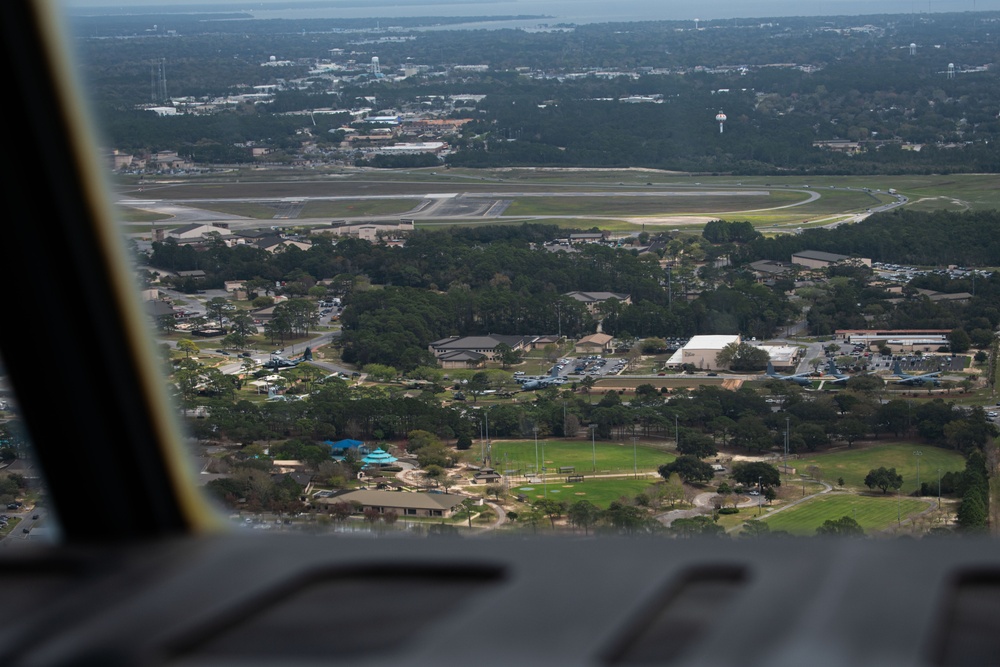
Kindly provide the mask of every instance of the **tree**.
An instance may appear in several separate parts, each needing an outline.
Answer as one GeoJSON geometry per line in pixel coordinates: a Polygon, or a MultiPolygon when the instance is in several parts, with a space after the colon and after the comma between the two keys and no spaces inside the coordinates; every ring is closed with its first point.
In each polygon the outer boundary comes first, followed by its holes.
{"type": "Polygon", "coordinates": [[[235,310],[235,306],[224,297],[214,297],[206,303],[206,312],[209,317],[216,320],[219,328],[223,328],[223,322],[227,314],[235,310]]]}
{"type": "Polygon", "coordinates": [[[643,354],[652,355],[658,354],[664,352],[667,348],[667,342],[662,338],[645,338],[641,344],[641,350],[643,354]]]}
{"type": "Polygon", "coordinates": [[[650,518],[645,510],[622,499],[611,502],[604,515],[607,521],[614,529],[627,534],[632,534],[638,530],[649,526],[650,518]]]}
{"type": "Polygon", "coordinates": [[[478,401],[478,396],[483,394],[491,388],[490,376],[484,371],[480,371],[475,373],[466,386],[466,391],[473,396],[474,403],[478,401]]]}
{"type": "Polygon", "coordinates": [[[553,529],[555,528],[555,519],[561,517],[566,511],[566,502],[549,499],[538,499],[533,504],[534,508],[540,511],[549,518],[553,529]]]}
{"type": "Polygon", "coordinates": [[[231,333],[246,337],[257,333],[257,327],[251,315],[245,311],[241,311],[231,316],[231,333]]]}
{"type": "Polygon", "coordinates": [[[750,462],[746,463],[738,463],[733,466],[732,474],[733,479],[744,486],[749,487],[755,487],[759,484],[764,487],[776,487],[781,486],[780,474],[777,468],[770,464],[763,462],[750,462]]]}
{"type": "Polygon", "coordinates": [[[706,482],[711,480],[714,476],[714,471],[711,465],[692,455],[682,455],[672,462],[668,464],[661,465],[658,469],[659,474],[665,479],[669,480],[671,474],[675,473],[686,482],[706,482]]]}
{"type": "Polygon", "coordinates": [[[581,499],[575,502],[567,508],[567,514],[570,524],[578,528],[583,527],[585,531],[585,535],[589,533],[589,528],[596,524],[599,520],[602,513],[601,509],[589,501],[581,499]]]}
{"type": "Polygon", "coordinates": [[[718,451],[712,438],[698,431],[689,429],[684,429],[680,437],[677,447],[678,453],[694,456],[701,459],[717,455],[718,451]]]}
{"type": "Polygon", "coordinates": [[[425,467],[424,471],[426,478],[432,481],[436,486],[440,484],[442,480],[447,478],[448,474],[444,467],[432,464],[425,467]]]}
{"type": "Polygon", "coordinates": [[[759,371],[767,367],[770,357],[766,351],[744,342],[736,342],[726,345],[716,356],[716,362],[718,366],[737,371],[759,371]]]}
{"type": "Polygon", "coordinates": [[[704,515],[687,518],[682,518],[674,520],[668,531],[671,535],[682,538],[703,537],[721,537],[725,535],[725,529],[714,522],[712,518],[704,515]]]}
{"type": "Polygon", "coordinates": [[[382,364],[374,364],[366,364],[361,370],[366,374],[370,380],[377,382],[390,382],[394,380],[398,377],[399,373],[396,368],[382,364]]]}
{"type": "Polygon", "coordinates": [[[658,486],[658,491],[661,498],[670,502],[671,509],[675,507],[677,502],[684,500],[685,496],[684,488],[682,482],[678,479],[671,477],[662,484],[658,486]]]}
{"type": "Polygon", "coordinates": [[[745,522],[739,535],[756,539],[769,534],[770,532],[770,526],[765,522],[758,520],[749,520],[745,522]]]}
{"type": "Polygon", "coordinates": [[[850,417],[842,420],[837,424],[836,429],[837,435],[848,442],[850,448],[855,441],[862,438],[867,434],[868,430],[864,422],[856,418],[850,417]]]}
{"type": "Polygon", "coordinates": [[[732,433],[731,440],[733,445],[742,447],[751,452],[759,452],[769,448],[774,444],[770,431],[759,417],[753,416],[744,416],[737,421],[732,433]]]}
{"type": "Polygon", "coordinates": [[[872,396],[883,390],[885,386],[884,380],[878,376],[870,375],[860,375],[849,378],[845,385],[848,390],[855,392],[872,396]]]}
{"type": "Polygon", "coordinates": [[[502,368],[506,369],[513,365],[520,363],[522,358],[522,352],[514,349],[506,343],[499,343],[494,349],[495,358],[500,361],[502,368]]]}
{"type": "Polygon", "coordinates": [[[340,522],[347,520],[353,514],[355,510],[354,506],[350,503],[341,501],[333,504],[329,506],[329,512],[334,520],[340,522]]]}
{"type": "Polygon", "coordinates": [[[177,341],[176,346],[177,348],[185,353],[185,358],[189,358],[191,354],[197,355],[200,351],[200,349],[191,339],[183,338],[177,341]]]}
{"type": "Polygon", "coordinates": [[[971,348],[971,339],[967,332],[961,328],[954,328],[949,335],[949,339],[952,353],[960,354],[966,352],[971,348]]]}
{"type": "Polygon", "coordinates": [[[819,527],[816,530],[817,535],[845,537],[863,537],[865,534],[863,528],[851,516],[844,516],[839,519],[828,519],[819,527]]]}
{"type": "Polygon", "coordinates": [[[897,474],[895,468],[890,468],[880,467],[876,469],[871,469],[865,478],[864,482],[867,487],[871,489],[878,488],[882,490],[885,495],[890,489],[900,489],[903,483],[903,479],[901,475],[897,474]]]}

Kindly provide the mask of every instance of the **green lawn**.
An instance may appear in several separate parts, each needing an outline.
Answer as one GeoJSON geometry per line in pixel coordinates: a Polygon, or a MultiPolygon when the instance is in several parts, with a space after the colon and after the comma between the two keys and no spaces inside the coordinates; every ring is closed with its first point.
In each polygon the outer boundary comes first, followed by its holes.
{"type": "Polygon", "coordinates": [[[321,218],[325,217],[338,218],[378,215],[395,215],[404,213],[413,209],[421,202],[416,199],[384,199],[380,200],[316,201],[307,202],[298,217],[303,218],[321,218]]]}
{"type": "MultiPolygon", "coordinates": [[[[539,439],[539,461],[544,453],[544,465],[553,473],[557,472],[559,467],[574,466],[578,475],[593,472],[593,449],[589,440],[569,441],[549,441],[539,439]]],[[[535,463],[535,448],[533,440],[496,442],[492,446],[492,458],[494,467],[499,471],[513,469],[524,471],[533,470],[535,463]]],[[[631,442],[606,442],[596,441],[597,472],[626,473],[633,471],[633,448],[631,442]]],[[[650,471],[676,459],[675,455],[647,445],[639,444],[634,451],[639,471],[650,471]]]]}
{"type": "Polygon", "coordinates": [[[276,209],[265,205],[251,202],[229,201],[206,201],[197,203],[197,208],[212,211],[262,220],[273,219],[276,213],[276,209]]]}
{"type": "Polygon", "coordinates": [[[963,470],[965,463],[962,455],[954,451],[922,445],[895,443],[803,457],[789,461],[789,465],[804,475],[808,466],[819,466],[822,479],[832,484],[840,477],[844,478],[846,488],[865,489],[864,479],[871,469],[880,467],[893,468],[903,477],[903,486],[901,490],[904,494],[911,493],[916,489],[917,457],[912,452],[920,450],[920,481],[935,481],[939,467],[942,473],[963,470]]]}
{"type": "Polygon", "coordinates": [[[613,501],[623,496],[632,498],[655,484],[656,480],[650,478],[634,480],[621,478],[601,479],[589,479],[585,477],[585,481],[581,483],[567,484],[562,477],[556,482],[550,481],[547,485],[539,484],[526,484],[511,488],[512,494],[523,494],[531,501],[546,497],[571,504],[579,500],[588,500],[598,507],[605,508],[613,501]]]}
{"type": "Polygon", "coordinates": [[[4,537],[11,533],[15,531],[22,519],[15,516],[16,517],[11,517],[5,527],[0,527],[0,538],[4,537]]]}
{"type": "Polygon", "coordinates": [[[681,196],[616,196],[594,197],[585,196],[565,197],[529,197],[519,198],[505,211],[505,215],[603,215],[638,216],[664,214],[717,213],[721,212],[763,209],[784,205],[804,200],[806,196],[801,193],[775,192],[769,194],[721,195],[708,191],[681,196]]]}
{"type": "Polygon", "coordinates": [[[904,519],[927,508],[929,503],[913,498],[902,497],[898,499],[892,495],[885,497],[844,494],[829,494],[820,496],[770,517],[762,517],[772,530],[783,530],[793,534],[806,535],[814,535],[817,528],[827,520],[835,520],[845,516],[853,517],[861,525],[868,534],[884,529],[897,522],[897,515],[904,519]]]}
{"type": "Polygon", "coordinates": [[[115,207],[115,216],[119,221],[129,223],[151,223],[169,219],[175,216],[124,206],[115,207]]]}

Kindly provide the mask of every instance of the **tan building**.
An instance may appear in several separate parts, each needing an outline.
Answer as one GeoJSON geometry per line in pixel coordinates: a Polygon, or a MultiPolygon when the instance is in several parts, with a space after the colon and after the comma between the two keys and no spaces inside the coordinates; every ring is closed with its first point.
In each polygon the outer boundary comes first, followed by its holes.
{"type": "Polygon", "coordinates": [[[331,505],[343,502],[360,504],[360,512],[373,508],[380,513],[394,513],[402,517],[412,516],[417,517],[450,517],[466,497],[455,494],[387,491],[381,490],[356,490],[328,498],[317,498],[316,503],[322,505],[331,505]]]}
{"type": "Polygon", "coordinates": [[[516,351],[524,350],[527,342],[526,337],[520,336],[490,334],[483,336],[469,336],[463,337],[453,336],[430,343],[428,350],[437,358],[440,364],[442,359],[478,366],[482,362],[494,360],[496,346],[504,344],[516,351]],[[481,355],[481,359],[467,354],[472,353],[481,355]],[[458,353],[465,353],[464,356],[456,356],[458,353]]]}
{"type": "Polygon", "coordinates": [[[597,354],[607,354],[613,351],[612,344],[613,338],[610,334],[596,333],[580,339],[575,344],[575,352],[579,354],[586,354],[590,355],[597,354]]]}
{"type": "Polygon", "coordinates": [[[596,314],[600,304],[610,300],[617,300],[625,304],[632,304],[630,294],[606,292],[594,292],[572,291],[563,295],[585,304],[591,314],[596,314]]]}
{"type": "Polygon", "coordinates": [[[667,368],[679,368],[685,364],[691,364],[700,370],[717,370],[721,368],[716,361],[716,357],[723,348],[733,343],[741,343],[740,334],[734,335],[701,335],[692,337],[686,344],[675,352],[666,363],[667,368]]]}

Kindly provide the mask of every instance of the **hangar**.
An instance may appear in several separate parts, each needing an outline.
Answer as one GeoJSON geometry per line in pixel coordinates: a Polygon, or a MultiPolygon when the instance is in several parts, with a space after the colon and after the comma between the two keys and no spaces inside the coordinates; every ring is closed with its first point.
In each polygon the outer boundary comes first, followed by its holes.
{"type": "Polygon", "coordinates": [[[699,369],[706,370],[716,370],[720,368],[716,361],[717,354],[729,344],[742,342],[740,334],[733,335],[700,335],[692,337],[686,344],[675,352],[666,363],[667,368],[678,368],[685,364],[692,364],[699,369]]]}

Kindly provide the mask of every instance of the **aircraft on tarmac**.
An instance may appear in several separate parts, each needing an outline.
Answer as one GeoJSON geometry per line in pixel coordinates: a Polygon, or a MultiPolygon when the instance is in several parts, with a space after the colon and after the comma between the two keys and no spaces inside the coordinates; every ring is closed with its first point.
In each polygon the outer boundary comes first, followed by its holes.
{"type": "Polygon", "coordinates": [[[559,377],[550,377],[548,378],[532,379],[521,382],[521,387],[523,391],[528,391],[546,388],[547,387],[560,385],[565,383],[565,378],[559,377]]]}
{"type": "Polygon", "coordinates": [[[899,361],[896,361],[892,368],[892,374],[899,378],[894,384],[909,385],[922,385],[931,382],[936,386],[940,384],[940,380],[936,377],[940,375],[939,371],[915,375],[908,374],[902,371],[899,361]]]}
{"type": "Polygon", "coordinates": [[[808,377],[810,373],[802,373],[790,375],[783,375],[776,373],[770,360],[767,365],[766,376],[771,379],[775,379],[788,381],[792,381],[804,387],[807,387],[811,385],[811,381],[808,377]]]}
{"type": "Polygon", "coordinates": [[[837,367],[835,362],[833,359],[829,359],[826,371],[826,375],[833,376],[834,380],[826,380],[827,384],[840,383],[845,383],[851,376],[841,373],[837,367]]]}
{"type": "Polygon", "coordinates": [[[262,364],[263,367],[276,369],[283,368],[291,368],[296,366],[302,362],[289,360],[283,357],[274,355],[262,364]]]}

